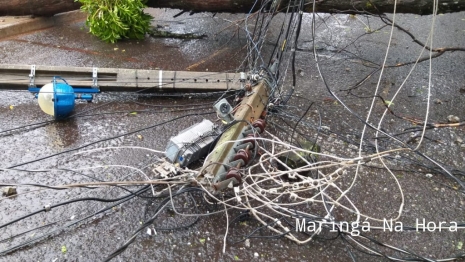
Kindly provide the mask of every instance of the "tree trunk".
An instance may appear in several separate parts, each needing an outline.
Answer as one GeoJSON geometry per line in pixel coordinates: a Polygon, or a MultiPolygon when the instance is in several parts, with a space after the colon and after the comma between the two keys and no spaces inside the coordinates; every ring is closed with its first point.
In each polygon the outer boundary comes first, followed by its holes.
{"type": "Polygon", "coordinates": [[[55,14],[69,11],[76,10],[80,8],[80,3],[73,0],[0,0],[0,16],[6,16],[4,15],[13,16],[27,15],[42,16],[52,16],[55,14]]]}
{"type": "MultiPolygon", "coordinates": [[[[249,12],[254,5],[255,0],[148,0],[146,4],[150,7],[167,8],[174,8],[183,10],[200,12],[204,11],[213,12],[225,12],[234,13],[249,12]]],[[[72,0],[0,0],[0,15],[22,15],[51,16],[58,13],[79,9],[80,4],[72,0]]],[[[394,9],[394,1],[390,0],[316,0],[316,12],[339,13],[354,13],[362,11],[366,11],[372,13],[392,13],[394,9]]],[[[432,13],[433,0],[398,0],[396,13],[410,13],[424,15],[432,13]]],[[[438,13],[458,12],[465,10],[465,0],[442,0],[439,5],[438,13]]],[[[305,12],[312,12],[313,0],[304,0],[308,3],[305,6],[305,12]]],[[[284,10],[290,0],[281,0],[280,8],[284,10]]],[[[255,5],[255,10],[259,8],[259,5],[255,5]]]]}
{"type": "MultiPolygon", "coordinates": [[[[163,0],[148,0],[147,5],[151,7],[160,7],[173,8],[194,11],[223,12],[235,13],[244,12],[249,12],[253,5],[255,0],[163,0]]],[[[365,11],[372,13],[393,13],[394,7],[394,0],[316,0],[316,11],[326,13],[356,13],[365,11]]],[[[396,13],[408,13],[424,15],[432,14],[433,10],[433,0],[398,0],[396,13]]],[[[465,10],[465,0],[443,0],[439,2],[438,13],[460,12],[465,10]]],[[[313,0],[303,0],[306,2],[305,7],[306,12],[313,12],[313,0]]],[[[288,3],[293,0],[281,0],[280,8],[285,11],[288,3]]],[[[260,5],[256,5],[255,10],[259,9],[260,5]]]]}

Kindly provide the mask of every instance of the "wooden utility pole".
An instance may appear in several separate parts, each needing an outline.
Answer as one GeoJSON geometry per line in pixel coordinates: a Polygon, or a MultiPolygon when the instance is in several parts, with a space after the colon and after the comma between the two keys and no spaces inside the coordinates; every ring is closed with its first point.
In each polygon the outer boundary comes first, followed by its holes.
{"type": "Polygon", "coordinates": [[[249,161],[252,161],[253,151],[256,156],[258,148],[255,141],[256,134],[263,132],[265,125],[265,121],[260,118],[267,105],[270,93],[270,88],[265,80],[261,80],[254,86],[249,86],[247,93],[244,96],[240,104],[236,106],[234,114],[234,120],[221,136],[215,147],[204,162],[203,168],[199,178],[211,177],[211,184],[215,190],[221,190],[225,188],[230,184],[237,184],[241,182],[241,175],[238,168],[245,167],[249,161]]]}

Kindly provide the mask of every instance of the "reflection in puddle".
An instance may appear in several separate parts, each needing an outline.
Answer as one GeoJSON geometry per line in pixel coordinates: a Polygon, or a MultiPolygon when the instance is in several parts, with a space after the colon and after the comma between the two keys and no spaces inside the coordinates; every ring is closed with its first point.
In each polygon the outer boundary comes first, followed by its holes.
{"type": "Polygon", "coordinates": [[[69,119],[69,120],[57,122],[51,125],[46,126],[45,131],[46,129],[46,134],[50,139],[51,146],[57,148],[63,148],[68,147],[72,145],[77,142],[80,136],[79,128],[77,124],[75,119],[69,119]]]}

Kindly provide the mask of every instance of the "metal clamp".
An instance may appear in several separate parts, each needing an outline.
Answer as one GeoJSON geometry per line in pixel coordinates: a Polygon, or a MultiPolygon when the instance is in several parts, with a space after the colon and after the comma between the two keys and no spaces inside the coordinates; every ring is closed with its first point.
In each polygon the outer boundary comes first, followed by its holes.
{"type": "Polygon", "coordinates": [[[245,82],[246,80],[246,73],[244,72],[240,72],[240,82],[245,82]]]}
{"type": "Polygon", "coordinates": [[[250,80],[255,82],[259,81],[262,77],[258,74],[256,73],[252,73],[254,74],[250,74],[249,78],[250,80]]]}
{"type": "Polygon", "coordinates": [[[245,89],[244,88],[244,84],[246,80],[246,76],[245,72],[240,72],[240,76],[241,90],[245,89]]]}
{"type": "Polygon", "coordinates": [[[98,69],[97,67],[93,67],[92,72],[92,78],[93,82],[92,84],[92,88],[98,88],[98,79],[97,77],[98,69]]]}
{"type": "Polygon", "coordinates": [[[29,87],[35,87],[35,82],[34,84],[35,76],[35,71],[36,67],[35,65],[31,65],[31,71],[29,75],[30,80],[29,85],[29,87]]]}

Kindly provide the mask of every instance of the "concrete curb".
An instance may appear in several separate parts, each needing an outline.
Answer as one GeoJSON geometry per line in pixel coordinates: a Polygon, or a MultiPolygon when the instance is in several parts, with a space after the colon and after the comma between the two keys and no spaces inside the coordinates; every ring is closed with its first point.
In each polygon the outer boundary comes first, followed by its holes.
{"type": "MultiPolygon", "coordinates": [[[[33,31],[40,30],[52,27],[56,25],[62,25],[71,23],[79,20],[83,20],[86,18],[86,14],[79,10],[63,13],[61,13],[51,17],[32,17],[28,16],[24,17],[14,17],[14,19],[7,17],[3,20],[8,20],[7,24],[0,27],[0,39],[6,38],[21,34],[27,33],[33,31]]],[[[1,16],[0,20],[2,20],[1,16]]]]}

